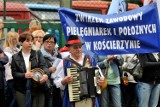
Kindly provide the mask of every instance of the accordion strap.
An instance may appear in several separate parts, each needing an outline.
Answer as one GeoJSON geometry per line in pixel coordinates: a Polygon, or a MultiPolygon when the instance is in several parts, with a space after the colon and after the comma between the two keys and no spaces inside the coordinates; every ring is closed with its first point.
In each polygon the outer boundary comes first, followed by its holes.
{"type": "Polygon", "coordinates": [[[68,61],[74,64],[78,67],[82,67],[82,65],[81,65],[77,62],[69,57],[65,57],[67,58],[64,58],[64,60],[68,61]]]}
{"type": "Polygon", "coordinates": [[[88,57],[89,56],[85,55],[83,63],[83,66],[81,65],[77,62],[68,56],[69,57],[64,58],[64,60],[68,61],[74,64],[78,67],[82,67],[85,66],[86,62],[88,58],[88,57]]]}

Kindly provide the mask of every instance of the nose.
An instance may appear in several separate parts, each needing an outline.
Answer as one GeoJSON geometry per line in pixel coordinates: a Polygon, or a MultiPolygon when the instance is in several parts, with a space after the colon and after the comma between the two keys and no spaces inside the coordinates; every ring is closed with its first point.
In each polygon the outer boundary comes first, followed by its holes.
{"type": "Polygon", "coordinates": [[[29,44],[33,44],[33,41],[29,41],[29,44]]]}

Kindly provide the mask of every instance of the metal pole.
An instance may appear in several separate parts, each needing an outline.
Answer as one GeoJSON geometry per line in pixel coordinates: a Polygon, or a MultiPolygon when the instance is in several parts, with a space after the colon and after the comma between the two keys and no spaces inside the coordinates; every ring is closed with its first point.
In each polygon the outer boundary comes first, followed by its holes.
{"type": "Polygon", "coordinates": [[[72,8],[72,0],[61,0],[60,3],[60,7],[72,8]]]}
{"type": "Polygon", "coordinates": [[[70,8],[72,8],[72,0],[70,0],[70,8]]]}
{"type": "Polygon", "coordinates": [[[6,0],[4,0],[4,1],[3,5],[4,3],[3,8],[4,6],[3,11],[4,9],[3,14],[3,20],[6,20],[6,0]]]}

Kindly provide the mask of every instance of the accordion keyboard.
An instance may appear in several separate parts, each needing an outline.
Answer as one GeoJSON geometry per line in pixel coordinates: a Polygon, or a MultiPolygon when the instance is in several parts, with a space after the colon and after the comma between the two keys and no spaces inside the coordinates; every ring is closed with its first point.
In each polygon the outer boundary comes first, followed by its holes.
{"type": "Polygon", "coordinates": [[[97,88],[96,89],[97,94],[101,94],[101,89],[100,85],[99,87],[97,82],[99,78],[99,70],[98,69],[96,70],[95,71],[94,84],[96,85],[93,85],[97,88]]]}
{"type": "Polygon", "coordinates": [[[80,99],[80,87],[79,74],[77,72],[77,68],[67,68],[67,75],[72,75],[74,80],[72,83],[68,84],[69,95],[70,101],[71,102],[75,101],[79,101],[80,99]]]}

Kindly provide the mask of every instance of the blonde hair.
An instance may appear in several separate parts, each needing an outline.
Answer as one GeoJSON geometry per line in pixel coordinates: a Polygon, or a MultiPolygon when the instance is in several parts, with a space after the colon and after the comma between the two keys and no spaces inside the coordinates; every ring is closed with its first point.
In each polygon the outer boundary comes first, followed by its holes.
{"type": "Polygon", "coordinates": [[[13,43],[12,39],[15,38],[17,38],[18,41],[19,34],[18,33],[13,31],[9,31],[6,35],[5,41],[3,46],[4,48],[9,47],[13,47],[13,43]]]}
{"type": "Polygon", "coordinates": [[[37,36],[38,33],[42,33],[44,38],[45,34],[46,33],[42,30],[34,30],[36,31],[32,32],[33,37],[37,36]]]}

